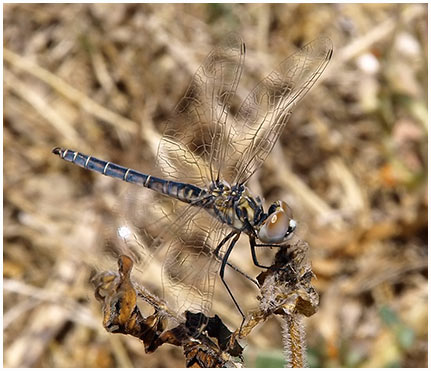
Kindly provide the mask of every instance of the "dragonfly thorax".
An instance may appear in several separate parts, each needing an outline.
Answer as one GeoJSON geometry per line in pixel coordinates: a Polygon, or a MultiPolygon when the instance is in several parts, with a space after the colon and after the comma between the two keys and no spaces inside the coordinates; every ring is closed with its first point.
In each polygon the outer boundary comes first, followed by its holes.
{"type": "Polygon", "coordinates": [[[237,230],[258,238],[260,240],[265,243],[279,243],[284,241],[291,237],[296,227],[296,222],[292,217],[291,211],[287,204],[283,201],[277,201],[272,204],[268,210],[268,214],[264,212],[261,200],[259,196],[253,196],[245,185],[238,185],[230,186],[226,181],[219,181],[212,184],[209,189],[213,197],[212,209],[215,215],[222,221],[237,230]]]}
{"type": "Polygon", "coordinates": [[[261,198],[252,196],[247,187],[241,184],[231,186],[225,181],[218,181],[210,185],[209,190],[213,198],[212,206],[210,212],[223,222],[229,225],[233,228],[237,230],[251,235],[255,235],[255,227],[260,224],[266,215],[263,210],[261,198]]]}

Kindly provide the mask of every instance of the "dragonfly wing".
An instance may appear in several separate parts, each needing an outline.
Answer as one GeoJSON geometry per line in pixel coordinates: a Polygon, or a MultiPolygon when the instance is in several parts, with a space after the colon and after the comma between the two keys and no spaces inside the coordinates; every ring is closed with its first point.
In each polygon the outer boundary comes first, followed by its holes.
{"type": "Polygon", "coordinates": [[[164,195],[153,192],[147,192],[143,191],[138,193],[134,192],[129,192],[121,206],[124,211],[118,213],[119,217],[117,224],[117,236],[122,243],[120,253],[130,255],[136,263],[136,269],[145,269],[153,258],[157,258],[161,267],[163,261],[163,250],[170,241],[180,234],[178,230],[182,226],[176,222],[179,219],[186,221],[192,218],[199,209],[189,204],[184,203],[164,195]]]}
{"type": "Polygon", "coordinates": [[[300,101],[316,82],[326,67],[332,55],[332,41],[327,38],[320,38],[309,43],[283,61],[280,65],[255,87],[243,102],[233,121],[231,129],[233,138],[230,147],[230,153],[226,161],[226,173],[231,184],[243,183],[261,166],[270,152],[285,126],[295,105],[300,101]]]}
{"type": "MultiPolygon", "coordinates": [[[[171,240],[164,263],[163,285],[166,297],[170,297],[180,312],[187,310],[208,314],[211,308],[215,285],[220,266],[220,260],[215,257],[213,251],[224,236],[231,230],[215,219],[210,217],[204,210],[200,211],[185,223],[180,218],[177,222],[181,225],[181,237],[171,240]]],[[[223,255],[226,247],[219,252],[223,255]]]]}
{"type": "MultiPolygon", "coordinates": [[[[131,256],[136,263],[135,270],[139,271],[139,279],[152,286],[158,294],[166,300],[172,309],[181,314],[186,310],[193,310],[207,314],[211,307],[215,281],[221,263],[214,256],[213,251],[222,238],[229,233],[230,229],[201,208],[172,199],[164,195],[160,195],[153,192],[145,192],[145,198],[141,194],[138,199],[132,193],[129,197],[129,202],[124,207],[128,209],[118,228],[122,249],[118,252],[131,256]]],[[[221,255],[226,249],[221,249],[221,255]]]]}
{"type": "Polygon", "coordinates": [[[231,97],[235,94],[242,71],[245,52],[245,47],[240,37],[234,34],[229,34],[224,43],[212,50],[196,72],[184,96],[175,108],[171,118],[167,121],[165,130],[159,145],[157,159],[157,164],[166,178],[183,182],[187,182],[202,187],[207,187],[209,182],[217,178],[221,155],[221,144],[227,133],[226,122],[229,110],[229,104],[231,97]]]}

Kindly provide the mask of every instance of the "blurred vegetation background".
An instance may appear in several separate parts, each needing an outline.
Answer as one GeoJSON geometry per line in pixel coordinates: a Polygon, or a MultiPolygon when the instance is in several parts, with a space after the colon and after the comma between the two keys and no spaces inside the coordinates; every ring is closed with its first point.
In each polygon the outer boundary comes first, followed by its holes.
{"type": "MultiPolygon", "coordinates": [[[[250,181],[250,188],[269,202],[279,199],[287,200],[300,224],[299,235],[310,244],[315,286],[321,297],[319,313],[305,320],[310,367],[427,367],[427,128],[427,4],[375,4],[133,4],[5,4],[4,9],[4,255],[3,267],[4,313],[4,367],[184,367],[181,349],[166,344],[153,354],[145,354],[141,343],[135,338],[107,333],[103,328],[100,310],[89,281],[94,271],[94,262],[104,259],[100,236],[107,228],[111,208],[121,198],[120,183],[67,164],[50,154],[53,146],[63,146],[144,171],[154,162],[154,137],[185,90],[189,80],[210,49],[231,30],[241,34],[247,46],[245,69],[238,93],[241,97],[298,47],[319,36],[329,36],[334,42],[334,57],[321,79],[296,109],[279,141],[260,172],[250,181]]],[[[245,356],[248,367],[275,367],[283,365],[280,325],[274,318],[249,335],[245,356]]],[[[222,301],[218,314],[232,329],[240,323],[222,284],[218,284],[215,307],[222,301]]],[[[240,247],[235,258],[247,262],[250,274],[256,275],[247,246],[240,247]]],[[[256,291],[247,293],[251,306],[255,301],[256,291]]],[[[116,270],[115,260],[110,260],[109,267],[116,270]]],[[[233,291],[241,286],[233,281],[233,291]]]]}

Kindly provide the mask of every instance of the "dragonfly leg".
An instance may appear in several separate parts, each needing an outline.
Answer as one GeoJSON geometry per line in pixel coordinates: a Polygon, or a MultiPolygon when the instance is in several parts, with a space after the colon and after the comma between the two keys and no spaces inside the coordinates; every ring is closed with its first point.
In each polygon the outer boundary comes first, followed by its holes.
{"type": "Polygon", "coordinates": [[[255,247],[258,246],[262,246],[256,244],[256,241],[254,237],[250,237],[250,241],[251,253],[253,261],[254,264],[258,267],[265,269],[269,269],[272,267],[268,266],[265,266],[260,264],[257,259],[255,247]]]}
{"type": "Polygon", "coordinates": [[[240,236],[240,233],[237,233],[236,235],[230,243],[230,244],[226,252],[223,257],[219,274],[220,274],[221,279],[227,290],[237,309],[240,313],[242,317],[242,320],[240,328],[242,328],[243,324],[245,320],[245,316],[239,305],[233,295],[229,287],[224,279],[224,275],[225,267],[226,267],[229,256],[240,236]]]}
{"type": "Polygon", "coordinates": [[[228,235],[224,237],[222,241],[219,243],[214,251],[215,256],[218,258],[220,258],[219,254],[220,250],[225,243],[232,237],[237,233],[234,231],[228,234],[228,235]]]}
{"type": "Polygon", "coordinates": [[[278,247],[281,245],[279,244],[256,244],[256,242],[254,246],[257,247],[278,247]]]}
{"type": "MultiPolygon", "coordinates": [[[[281,245],[275,244],[256,244],[254,239],[254,243],[250,241],[252,254],[254,264],[258,266],[259,267],[269,269],[273,267],[266,267],[259,264],[258,265],[257,258],[255,261],[256,256],[255,247],[278,247],[281,245]]],[[[281,271],[287,271],[289,270],[294,272],[295,274],[296,272],[293,267],[289,264],[288,265],[288,266],[284,268],[280,268],[281,271]]]]}
{"type": "MultiPolygon", "coordinates": [[[[220,256],[220,250],[226,243],[230,238],[237,234],[237,232],[233,231],[227,235],[217,246],[213,253],[216,257],[217,259],[222,260],[220,256]]],[[[226,262],[226,266],[227,265],[235,271],[237,272],[253,283],[259,288],[260,288],[260,286],[258,282],[247,274],[242,271],[238,268],[232,264],[228,262],[226,262]]]]}

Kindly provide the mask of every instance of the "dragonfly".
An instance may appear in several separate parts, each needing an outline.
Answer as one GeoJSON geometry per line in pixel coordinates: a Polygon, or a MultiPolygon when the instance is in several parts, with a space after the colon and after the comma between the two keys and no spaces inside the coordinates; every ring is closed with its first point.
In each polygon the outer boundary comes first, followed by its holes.
{"type": "Polygon", "coordinates": [[[322,75],[333,54],[332,41],[327,38],[319,38],[302,47],[287,58],[252,90],[234,112],[233,102],[243,70],[246,48],[240,36],[231,34],[211,51],[195,73],[190,84],[169,118],[159,143],[155,161],[158,174],[148,174],[69,149],[57,147],[51,151],[62,159],[89,170],[152,190],[143,205],[132,203],[126,213],[133,222],[118,229],[118,233],[128,242],[135,258],[146,264],[163,249],[166,253],[163,258],[162,281],[164,296],[169,297],[179,311],[194,310],[200,313],[207,313],[211,310],[215,283],[218,275],[244,321],[245,315],[225,279],[226,266],[234,266],[227,260],[242,234],[248,236],[253,264],[262,269],[268,268],[257,260],[256,248],[276,246],[293,236],[297,224],[286,202],[280,200],[273,202],[266,211],[262,199],[248,190],[247,181],[262,165],[280,136],[294,108],[322,75]]]}

